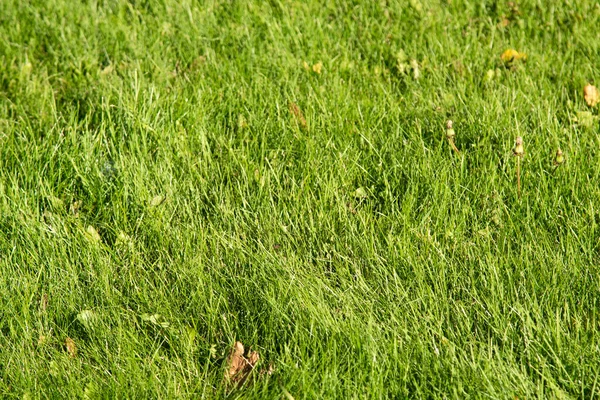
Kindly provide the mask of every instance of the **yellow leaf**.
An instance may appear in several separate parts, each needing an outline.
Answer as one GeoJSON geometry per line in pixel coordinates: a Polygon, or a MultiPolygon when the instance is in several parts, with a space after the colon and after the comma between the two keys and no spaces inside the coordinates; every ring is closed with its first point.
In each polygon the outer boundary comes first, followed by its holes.
{"type": "Polygon", "coordinates": [[[321,62],[319,62],[315,64],[312,66],[313,73],[314,72],[318,74],[321,74],[323,65],[321,62]]]}
{"type": "Polygon", "coordinates": [[[584,87],[584,98],[589,107],[595,107],[600,101],[600,97],[598,91],[598,89],[594,86],[590,84],[589,84],[584,87]]]}
{"type": "Polygon", "coordinates": [[[527,59],[527,55],[525,53],[521,53],[513,49],[507,49],[502,53],[500,57],[503,62],[508,65],[512,64],[516,61],[524,61],[527,59]]]}

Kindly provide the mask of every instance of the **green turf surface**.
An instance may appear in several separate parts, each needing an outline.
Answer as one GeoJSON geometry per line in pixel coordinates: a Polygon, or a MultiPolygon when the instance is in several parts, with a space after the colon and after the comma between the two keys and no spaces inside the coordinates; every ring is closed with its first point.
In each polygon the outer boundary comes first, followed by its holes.
{"type": "Polygon", "coordinates": [[[593,398],[600,394],[600,145],[598,111],[584,102],[583,86],[600,83],[600,6],[593,0],[504,2],[487,0],[336,1],[0,0],[0,395],[4,398],[431,398],[593,398]],[[255,370],[241,388],[224,382],[228,354],[237,339],[261,355],[255,370]],[[522,135],[526,152],[521,162],[522,198],[517,196],[514,141],[522,135]],[[445,120],[453,119],[459,156],[452,151],[444,135],[445,120]],[[508,48],[527,54],[527,60],[505,65],[499,56],[508,48]],[[567,160],[554,171],[553,158],[559,146],[567,160]]]}

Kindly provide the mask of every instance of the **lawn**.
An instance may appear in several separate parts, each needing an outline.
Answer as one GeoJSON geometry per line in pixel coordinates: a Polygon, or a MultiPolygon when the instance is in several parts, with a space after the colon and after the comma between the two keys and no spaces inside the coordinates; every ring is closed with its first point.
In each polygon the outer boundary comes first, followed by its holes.
{"type": "Polygon", "coordinates": [[[373,398],[596,398],[600,390],[600,120],[591,85],[600,86],[600,5],[594,0],[547,1],[453,0],[368,1],[4,0],[0,4],[0,396],[4,398],[262,398],[266,399],[373,398]],[[523,157],[512,154],[517,136],[523,137],[523,157]],[[238,340],[247,352],[230,356],[238,340]],[[454,136],[447,136],[446,121],[453,120],[454,136]],[[560,147],[564,162],[554,156],[560,147]]]}

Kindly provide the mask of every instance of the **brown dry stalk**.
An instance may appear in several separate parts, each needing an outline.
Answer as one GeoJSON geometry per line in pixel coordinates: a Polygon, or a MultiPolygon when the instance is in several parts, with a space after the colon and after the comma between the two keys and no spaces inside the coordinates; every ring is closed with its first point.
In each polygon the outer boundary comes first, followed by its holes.
{"type": "Polygon", "coordinates": [[[458,155],[460,155],[460,151],[458,149],[455,144],[455,132],[453,128],[453,121],[451,120],[447,120],[446,125],[446,137],[450,145],[454,152],[458,155]]]}
{"type": "Polygon", "coordinates": [[[77,347],[74,341],[74,340],[69,337],[67,337],[65,341],[65,345],[68,355],[72,358],[76,357],[77,353],[77,347]]]}
{"type": "Polygon", "coordinates": [[[290,102],[289,105],[289,109],[296,119],[298,123],[302,128],[306,128],[307,126],[307,122],[305,118],[303,113],[297,104],[290,102]]]}

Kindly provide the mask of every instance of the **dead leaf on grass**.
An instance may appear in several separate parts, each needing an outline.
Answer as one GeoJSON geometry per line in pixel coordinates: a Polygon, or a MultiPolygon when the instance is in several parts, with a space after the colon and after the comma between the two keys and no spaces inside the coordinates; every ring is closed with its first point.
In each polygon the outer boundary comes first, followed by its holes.
{"type": "Polygon", "coordinates": [[[69,337],[68,336],[65,340],[65,344],[68,355],[72,358],[75,358],[77,354],[77,347],[74,341],[74,340],[69,337]]]}
{"type": "Polygon", "coordinates": [[[307,122],[305,118],[303,113],[297,104],[290,102],[289,105],[289,109],[296,119],[298,123],[302,128],[306,128],[307,126],[307,122]]]}
{"type": "Polygon", "coordinates": [[[242,343],[238,341],[234,346],[228,357],[227,363],[228,367],[226,374],[226,378],[231,382],[241,385],[247,380],[260,358],[258,353],[254,351],[250,351],[247,355],[247,357],[244,356],[245,349],[242,343]]]}
{"type": "Polygon", "coordinates": [[[584,87],[584,98],[588,106],[593,107],[595,107],[600,101],[600,96],[598,90],[595,86],[589,84],[584,87]]]}

